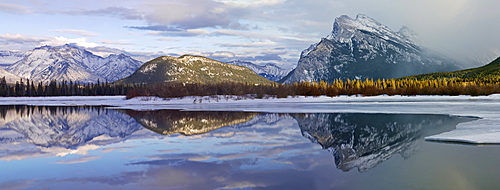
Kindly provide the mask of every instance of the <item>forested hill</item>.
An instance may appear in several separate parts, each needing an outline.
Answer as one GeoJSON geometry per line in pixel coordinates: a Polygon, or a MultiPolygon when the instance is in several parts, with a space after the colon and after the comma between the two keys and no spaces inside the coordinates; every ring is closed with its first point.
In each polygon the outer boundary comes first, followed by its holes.
{"type": "Polygon", "coordinates": [[[148,62],[143,65],[131,75],[116,82],[119,84],[141,84],[168,83],[199,84],[211,84],[229,82],[255,84],[266,84],[270,85],[274,83],[257,74],[248,68],[220,62],[215,60],[200,56],[185,55],[178,58],[167,56],[159,57],[148,62]]]}
{"type": "Polygon", "coordinates": [[[403,78],[405,79],[428,80],[440,79],[445,78],[453,78],[466,80],[481,79],[500,79],[500,57],[486,65],[481,67],[463,70],[452,72],[443,72],[424,74],[405,77],[403,78]]]}

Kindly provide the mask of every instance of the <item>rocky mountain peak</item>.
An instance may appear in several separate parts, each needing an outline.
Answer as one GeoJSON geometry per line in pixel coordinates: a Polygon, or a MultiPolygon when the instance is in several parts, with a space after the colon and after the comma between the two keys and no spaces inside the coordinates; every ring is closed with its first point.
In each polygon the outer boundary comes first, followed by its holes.
{"type": "Polygon", "coordinates": [[[329,35],[322,39],[317,43],[313,44],[302,52],[297,67],[279,82],[290,83],[305,81],[322,81],[332,82],[336,79],[364,79],[369,78],[376,79],[383,78],[387,79],[392,78],[396,78],[423,73],[452,71],[460,69],[457,62],[451,59],[445,57],[423,46],[419,45],[417,35],[407,27],[403,27],[397,32],[375,20],[363,14],[359,14],[355,19],[345,15],[336,18],[334,23],[333,30],[329,35]]]}

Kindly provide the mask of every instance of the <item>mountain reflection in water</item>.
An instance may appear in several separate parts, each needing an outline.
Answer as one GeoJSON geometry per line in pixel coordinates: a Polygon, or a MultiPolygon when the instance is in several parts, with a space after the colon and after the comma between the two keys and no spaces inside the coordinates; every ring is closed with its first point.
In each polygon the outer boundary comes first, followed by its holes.
{"type": "MultiPolygon", "coordinates": [[[[109,110],[102,107],[54,107],[32,106],[0,106],[0,144],[30,143],[39,147],[63,147],[67,149],[77,149],[102,136],[117,139],[108,143],[117,143],[139,131],[145,128],[161,135],[170,135],[178,133],[185,135],[197,135],[207,133],[221,128],[230,126],[236,129],[264,125],[272,125],[284,119],[292,119],[296,121],[304,137],[330,151],[333,155],[337,168],[343,171],[349,171],[355,167],[361,172],[371,169],[395,154],[399,154],[404,158],[410,157],[418,147],[418,143],[423,141],[423,137],[454,129],[458,123],[473,120],[469,118],[461,118],[442,115],[389,114],[333,113],[287,114],[240,112],[181,111],[171,110],[136,111],[132,110],[109,110]]],[[[0,158],[17,153],[7,149],[0,152],[0,158]]]]}
{"type": "Polygon", "coordinates": [[[456,125],[462,122],[471,121],[473,118],[468,118],[452,117],[445,115],[413,114],[382,114],[338,113],[334,114],[326,113],[320,113],[316,114],[290,114],[297,120],[303,136],[327,149],[333,154],[337,168],[343,171],[349,171],[354,168],[358,168],[358,171],[363,172],[368,170],[388,159],[394,154],[399,154],[406,159],[410,157],[417,149],[419,142],[423,141],[424,137],[455,129],[456,125]]]}
{"type": "Polygon", "coordinates": [[[225,112],[195,111],[187,112],[189,111],[166,110],[140,111],[127,110],[124,112],[132,117],[143,126],[148,129],[162,135],[168,135],[178,133],[185,135],[193,135],[206,133],[223,127],[235,125],[247,122],[249,121],[257,115],[257,113],[245,112],[225,112]]]}

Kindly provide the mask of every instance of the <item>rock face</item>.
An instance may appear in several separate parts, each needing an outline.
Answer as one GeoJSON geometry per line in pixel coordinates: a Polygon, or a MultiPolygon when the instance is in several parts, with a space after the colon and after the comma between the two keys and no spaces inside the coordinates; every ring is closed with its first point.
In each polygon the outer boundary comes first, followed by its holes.
{"type": "Polygon", "coordinates": [[[285,69],[271,63],[269,63],[263,66],[254,64],[250,62],[241,61],[235,60],[236,61],[227,62],[230,64],[247,67],[259,75],[269,80],[274,81],[278,81],[285,77],[289,73],[293,70],[291,69],[285,69]]]}
{"type": "Polygon", "coordinates": [[[102,82],[107,81],[112,82],[125,77],[131,74],[142,65],[142,62],[135,60],[128,56],[122,54],[118,55],[111,55],[105,58],[95,55],[84,49],[72,45],[68,45],[54,47],[50,46],[43,46],[27,52],[24,58],[7,67],[6,70],[21,77],[36,81],[47,82],[53,80],[63,81],[62,80],[79,82],[84,83],[94,83],[99,80],[102,82]]]}
{"type": "Polygon", "coordinates": [[[143,65],[134,73],[128,77],[127,77],[116,82],[121,83],[145,83],[149,84],[171,82],[205,84],[210,83],[233,82],[255,84],[270,84],[274,83],[258,75],[249,69],[245,67],[224,63],[204,57],[200,56],[185,55],[178,58],[174,57],[166,56],[159,57],[148,62],[143,65]]]}
{"type": "Polygon", "coordinates": [[[280,82],[289,83],[304,81],[324,81],[331,82],[336,79],[395,78],[418,74],[434,72],[451,71],[460,69],[457,62],[432,51],[420,45],[419,41],[415,33],[406,27],[402,27],[399,31],[395,32],[375,20],[364,15],[360,14],[354,19],[344,15],[335,19],[332,33],[317,43],[312,45],[307,49],[302,52],[296,68],[280,82]]]}

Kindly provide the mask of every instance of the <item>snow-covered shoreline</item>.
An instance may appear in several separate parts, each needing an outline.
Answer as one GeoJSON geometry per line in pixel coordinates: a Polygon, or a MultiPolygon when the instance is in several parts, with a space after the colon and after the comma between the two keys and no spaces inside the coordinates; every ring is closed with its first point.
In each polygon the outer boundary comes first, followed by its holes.
{"type": "Polygon", "coordinates": [[[383,96],[361,97],[351,96],[329,97],[322,96],[318,97],[300,97],[256,99],[251,97],[227,96],[195,97],[174,98],[166,99],[151,97],[141,97],[125,100],[125,96],[80,96],[58,97],[0,97],[0,105],[27,105],[50,106],[112,106],[107,109],[133,109],[140,110],[163,109],[173,109],[191,111],[238,111],[261,112],[292,113],[339,113],[343,112],[354,113],[390,113],[395,114],[399,113],[418,114],[443,114],[447,115],[480,117],[481,119],[465,123],[460,123],[455,130],[432,136],[426,138],[426,140],[480,144],[500,144],[500,94],[486,96],[410,96],[383,96]]]}

